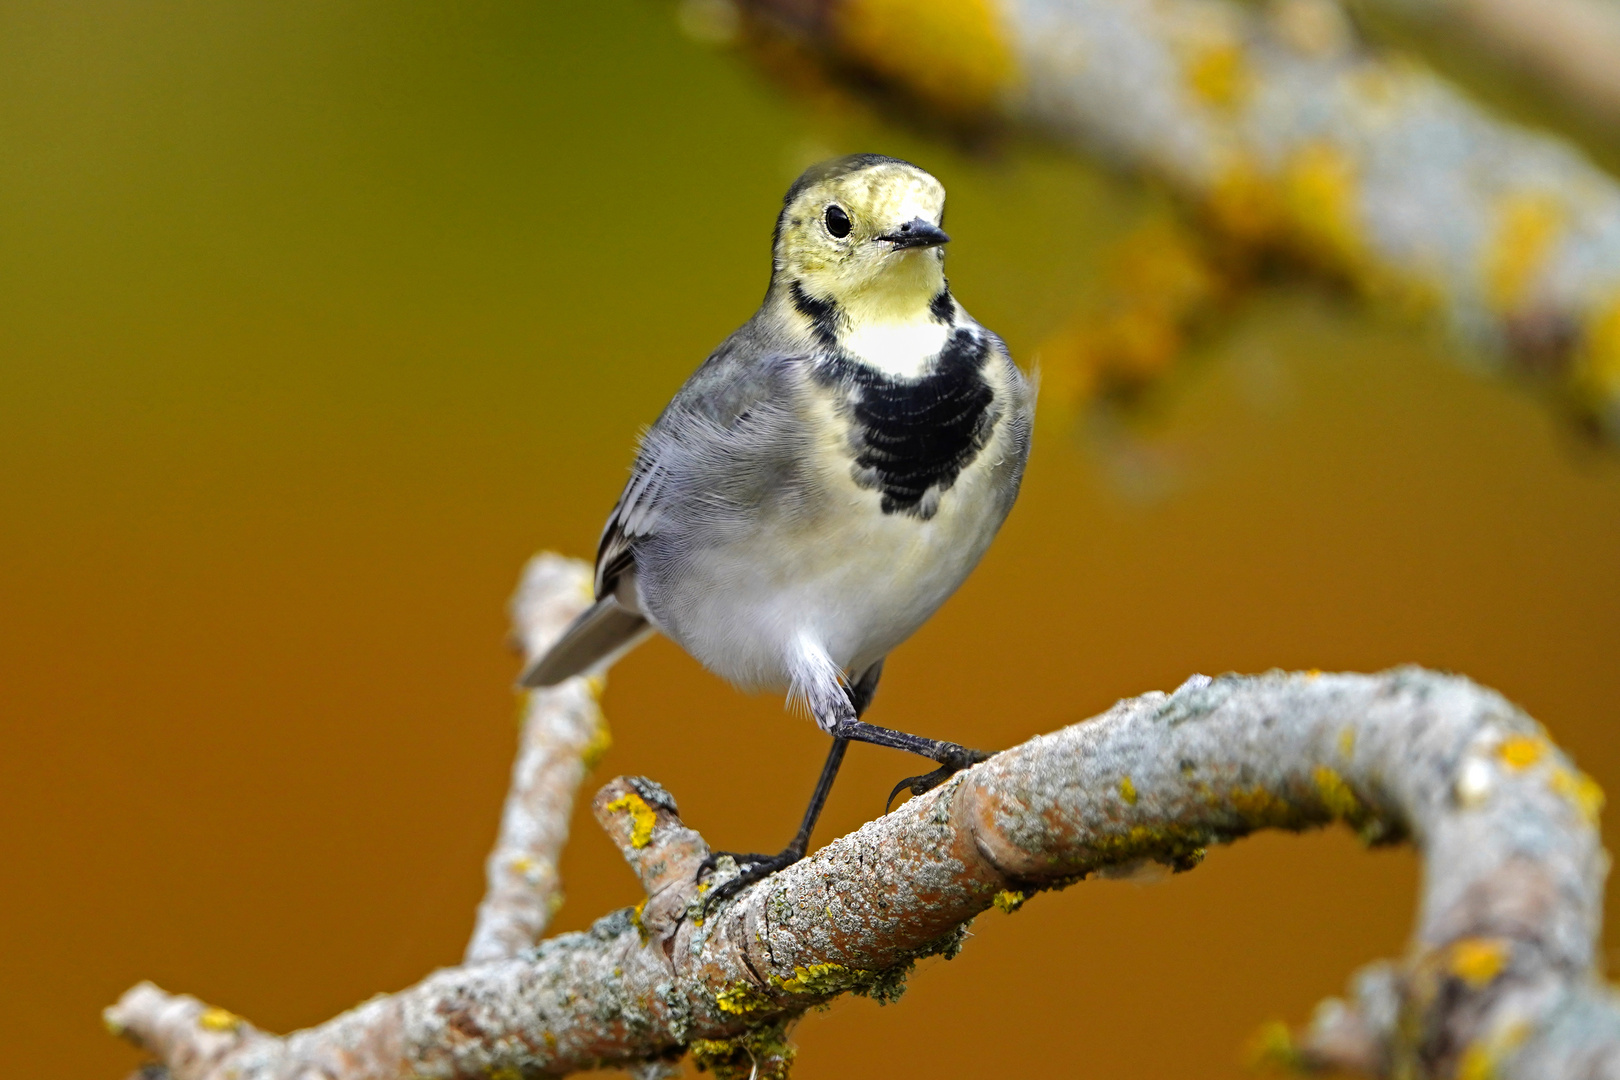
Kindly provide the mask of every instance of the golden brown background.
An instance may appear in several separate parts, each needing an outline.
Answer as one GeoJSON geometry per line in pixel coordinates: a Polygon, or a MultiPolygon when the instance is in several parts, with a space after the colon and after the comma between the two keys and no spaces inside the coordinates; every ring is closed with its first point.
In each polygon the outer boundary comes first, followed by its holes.
{"type": "MultiPolygon", "coordinates": [[[[515,741],[503,604],[524,557],[544,546],[586,555],[624,476],[634,437],[703,354],[758,303],[780,191],[811,156],[871,148],[917,159],[950,187],[955,291],[1026,363],[1097,280],[1102,253],[1158,196],[1034,144],[976,158],[858,117],[832,122],[680,35],[668,6],[652,3],[10,3],[0,6],[0,860],[0,1044],[14,1076],[120,1077],[137,1056],[100,1030],[98,1010],[140,977],[201,996],[276,1030],[305,1025],[460,958],[515,741]]],[[[1302,282],[1262,292],[1205,343],[1190,372],[1124,432],[1042,428],[1022,501],[978,574],[889,665],[875,720],[993,749],[1199,672],[1432,664],[1464,672],[1522,702],[1604,784],[1620,784],[1615,702],[1620,701],[1620,464],[1577,443],[1526,393],[1463,373],[1440,339],[1302,282]]],[[[1254,838],[1160,885],[1092,882],[979,921],[960,959],[925,963],[898,1006],[846,1000],[798,1027],[802,1077],[930,1075],[1241,1076],[1244,1038],[1270,1017],[1300,1021],[1360,963],[1401,949],[1416,888],[1416,861],[1335,835],[1254,838]]],[[[675,791],[687,819],[721,847],[774,850],[791,832],[821,759],[823,738],[772,700],[743,698],[662,641],[620,664],[605,701],[616,741],[599,777],[645,772],[675,791]]],[[[636,898],[636,884],[586,816],[565,859],[567,930],[636,898]]],[[[818,838],[855,828],[915,761],[857,747],[818,838]]]]}

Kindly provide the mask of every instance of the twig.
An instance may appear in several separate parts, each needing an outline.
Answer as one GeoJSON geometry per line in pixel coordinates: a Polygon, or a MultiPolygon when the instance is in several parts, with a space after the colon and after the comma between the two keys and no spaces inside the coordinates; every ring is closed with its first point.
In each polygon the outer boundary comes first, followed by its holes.
{"type": "Polygon", "coordinates": [[[323,1026],[278,1039],[144,983],[107,1011],[108,1024],[168,1062],[177,1080],[264,1080],[322,1075],[342,1080],[547,1074],[665,1059],[687,1050],[723,1075],[781,1075],[792,1055],[783,1032],[807,1007],[851,991],[892,998],[917,956],[955,952],[968,920],[992,905],[1012,911],[1036,891],[1064,886],[1105,868],[1151,859],[1182,870],[1198,863],[1207,848],[1264,828],[1302,829],[1340,820],[1378,844],[1409,837],[1425,855],[1424,895],[1410,956],[1368,970],[1351,1002],[1329,1006],[1300,1041],[1279,1040],[1272,1051],[1306,1067],[1353,1065],[1391,1076],[1620,1077],[1620,1009],[1597,977],[1605,857],[1595,826],[1601,795],[1521,710],[1463,678],[1406,668],[1374,676],[1295,674],[1191,679],[1172,695],[1154,693],[1122,702],[1104,715],[1008,750],[699,917],[694,871],[708,848],[677,816],[673,800],[649,780],[617,779],[596,796],[596,813],[649,891],[646,903],[506,960],[442,971],[406,991],[364,1004],[323,1026]]]}
{"type": "MultiPolygon", "coordinates": [[[[487,887],[465,955],[468,964],[507,958],[535,944],[563,899],[557,864],[568,838],[568,826],[578,787],[607,746],[607,728],[596,703],[601,681],[578,677],[553,688],[528,693],[518,751],[496,843],[486,863],[487,887]]],[[[591,570],[586,564],[546,552],[529,561],[511,605],[515,635],[527,660],[540,655],[591,601],[591,570]]]]}

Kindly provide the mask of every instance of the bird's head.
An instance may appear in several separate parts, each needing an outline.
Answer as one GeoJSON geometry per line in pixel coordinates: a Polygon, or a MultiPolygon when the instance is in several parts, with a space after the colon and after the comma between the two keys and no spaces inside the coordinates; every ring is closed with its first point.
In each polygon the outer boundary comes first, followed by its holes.
{"type": "Polygon", "coordinates": [[[874,154],[859,154],[812,166],[789,189],[777,224],[773,247],[773,288],[797,288],[815,302],[836,304],[840,310],[881,318],[906,318],[913,309],[924,311],[945,286],[943,245],[950,239],[941,228],[945,199],[944,187],[931,174],[905,161],[874,154]]]}

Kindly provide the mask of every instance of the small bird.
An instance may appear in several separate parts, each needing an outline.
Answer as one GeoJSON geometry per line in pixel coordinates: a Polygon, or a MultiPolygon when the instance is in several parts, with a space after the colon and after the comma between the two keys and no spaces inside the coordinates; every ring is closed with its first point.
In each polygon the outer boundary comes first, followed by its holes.
{"type": "Polygon", "coordinates": [[[812,831],[851,739],[904,750],[935,761],[939,768],[896,785],[919,795],[989,755],[954,744],[871,725],[860,719],[874,696],[886,655],[916,631],[961,584],[985,552],[1018,495],[1030,442],[1035,393],[999,337],[976,322],[953,297],[944,274],[943,185],[909,162],[878,154],[858,154],[812,166],[788,189],[774,230],[772,277],[762,307],[696,370],[643,437],[629,480],[606,524],[595,563],[595,602],[521,677],[522,686],[541,687],[606,667],[656,630],[677,642],[707,668],[744,689],[786,689],[833,741],[798,833],[779,855],[720,853],[735,859],[739,873],[709,894],[711,903],[805,856],[812,831]]]}

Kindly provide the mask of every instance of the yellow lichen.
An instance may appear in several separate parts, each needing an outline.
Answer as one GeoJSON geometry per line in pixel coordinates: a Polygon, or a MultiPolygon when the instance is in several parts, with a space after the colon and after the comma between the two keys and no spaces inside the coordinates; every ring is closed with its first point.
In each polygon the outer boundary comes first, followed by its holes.
{"type": "Polygon", "coordinates": [[[491,1070],[488,1076],[490,1080],[523,1080],[523,1075],[521,1071],[514,1067],[498,1067],[491,1070]]]}
{"type": "Polygon", "coordinates": [[[1025,892],[1017,890],[1001,890],[995,894],[992,900],[994,907],[1009,915],[1019,909],[1029,897],[1025,892]]]}
{"type": "Polygon", "coordinates": [[[1532,766],[1544,756],[1547,746],[1543,740],[1532,736],[1516,735],[1508,738],[1501,743],[1497,751],[1499,758],[1512,769],[1521,770],[1532,766]]]}
{"type": "Polygon", "coordinates": [[[1449,971],[1476,990],[1488,985],[1499,975],[1506,965],[1510,949],[1509,943],[1503,939],[1475,937],[1462,939],[1452,944],[1447,955],[1446,964],[1449,971]]]}
{"type": "Polygon", "coordinates": [[[1605,795],[1599,784],[1584,772],[1562,768],[1552,772],[1549,783],[1553,790],[1573,804],[1587,822],[1594,827],[1598,825],[1601,812],[1605,803],[1605,795]]]}
{"type": "Polygon", "coordinates": [[[229,1011],[218,1007],[209,1007],[198,1017],[197,1024],[206,1030],[222,1032],[234,1031],[242,1025],[242,1019],[229,1011]]]}
{"type": "Polygon", "coordinates": [[[1338,749],[1340,756],[1347,759],[1353,756],[1356,739],[1355,729],[1351,727],[1344,727],[1338,737],[1338,749]]]}
{"type": "Polygon", "coordinates": [[[543,1040],[549,1050],[555,1051],[558,1046],[558,1041],[555,1036],[551,1031],[548,1030],[543,1032],[543,1040]]]}
{"type": "Polygon", "coordinates": [[[644,911],[647,901],[644,899],[631,909],[630,920],[638,935],[640,942],[644,947],[648,942],[650,935],[643,919],[644,911]]]}
{"type": "Polygon", "coordinates": [[[993,108],[1017,78],[1014,57],[998,8],[989,0],[848,0],[834,7],[835,34],[846,54],[922,98],[954,114],[979,114],[993,108]]]}
{"type": "Polygon", "coordinates": [[[770,1005],[769,999],[751,984],[740,982],[716,994],[716,1005],[721,1011],[735,1015],[744,1015],[770,1005]]]}
{"type": "Polygon", "coordinates": [[[1296,1071],[1302,1060],[1289,1027],[1283,1021],[1273,1020],[1262,1025],[1248,1041],[1245,1056],[1251,1069],[1263,1069],[1296,1071]]]}
{"type": "Polygon", "coordinates": [[[1324,804],[1336,819],[1354,821],[1363,815],[1362,807],[1354,793],[1337,771],[1325,766],[1317,766],[1313,771],[1313,781],[1324,804]]]}
{"type": "Polygon", "coordinates": [[[1620,396],[1620,294],[1605,303],[1594,305],[1583,335],[1582,344],[1573,375],[1573,388],[1584,404],[1595,411],[1604,412],[1614,408],[1620,396]]]}
{"type": "Polygon", "coordinates": [[[637,850],[646,847],[649,842],[656,823],[656,812],[636,792],[627,792],[607,805],[606,809],[611,812],[626,811],[632,819],[631,846],[637,850]]]}
{"type": "Polygon", "coordinates": [[[1300,819],[1301,815],[1293,806],[1260,784],[1252,787],[1239,787],[1232,790],[1228,796],[1229,802],[1247,824],[1255,827],[1287,825],[1300,819]]]}
{"type": "Polygon", "coordinates": [[[1286,211],[1296,239],[1306,252],[1339,263],[1344,269],[1357,270],[1363,266],[1363,249],[1357,205],[1358,185],[1354,163],[1345,153],[1329,143],[1319,142],[1304,146],[1291,157],[1284,170],[1283,191],[1286,211]]]}
{"type": "Polygon", "coordinates": [[[822,995],[841,992],[871,977],[871,973],[858,969],[852,969],[838,963],[818,963],[805,966],[795,966],[793,977],[783,980],[772,979],[779,988],[789,993],[822,995]]]}
{"type": "Polygon", "coordinates": [[[589,739],[581,751],[581,758],[587,770],[594,770],[612,747],[612,738],[606,719],[599,717],[597,724],[589,739]]]}
{"type": "Polygon", "coordinates": [[[1547,194],[1519,193],[1504,199],[1498,209],[1498,224],[1486,253],[1484,270],[1487,300],[1498,313],[1508,314],[1518,310],[1527,298],[1536,276],[1545,264],[1564,225],[1564,214],[1560,205],[1547,194]]]}
{"type": "Polygon", "coordinates": [[[1192,56],[1187,67],[1188,83],[1197,97],[1210,104],[1225,109],[1235,108],[1248,93],[1252,78],[1242,47],[1232,43],[1223,43],[1200,50],[1192,56]]]}
{"type": "Polygon", "coordinates": [[[1457,1080],[1493,1080],[1496,1074],[1494,1057],[1486,1047],[1478,1043],[1467,1046],[1458,1063],[1456,1073],[1457,1080]]]}
{"type": "Polygon", "coordinates": [[[1134,784],[1130,776],[1126,775],[1122,779],[1119,784],[1121,796],[1125,802],[1131,805],[1135,805],[1138,800],[1138,795],[1134,784]]]}

